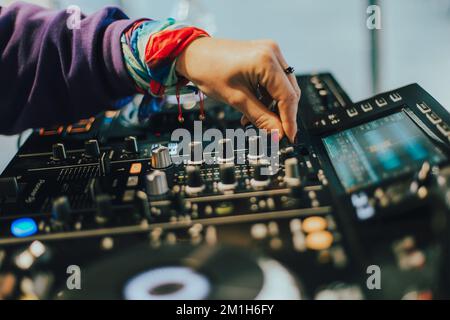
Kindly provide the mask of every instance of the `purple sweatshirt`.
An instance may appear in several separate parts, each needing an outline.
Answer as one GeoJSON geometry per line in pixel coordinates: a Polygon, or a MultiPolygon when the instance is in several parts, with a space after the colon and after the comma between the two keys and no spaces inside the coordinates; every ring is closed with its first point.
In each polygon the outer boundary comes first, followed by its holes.
{"type": "Polygon", "coordinates": [[[69,15],[64,11],[53,11],[21,2],[17,2],[7,7],[0,7],[0,134],[14,134],[29,128],[71,123],[79,119],[97,114],[111,106],[116,100],[132,95],[136,92],[133,81],[129,75],[123,61],[120,38],[124,30],[133,23],[119,8],[107,7],[88,17],[82,17],[80,29],[69,30],[66,24],[69,15]]]}

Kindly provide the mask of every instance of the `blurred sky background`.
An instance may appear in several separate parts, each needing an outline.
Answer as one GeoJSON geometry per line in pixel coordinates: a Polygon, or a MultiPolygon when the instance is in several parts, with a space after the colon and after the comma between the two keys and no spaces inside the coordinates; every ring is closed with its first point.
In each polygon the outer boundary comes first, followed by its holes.
{"type": "MultiPolygon", "coordinates": [[[[354,101],[361,100],[377,93],[415,82],[419,83],[450,111],[450,0],[378,0],[381,10],[382,30],[377,31],[379,60],[376,71],[379,75],[379,82],[373,83],[371,33],[366,26],[368,0],[360,0],[190,0],[35,0],[30,2],[55,8],[66,8],[70,5],[79,5],[83,12],[90,13],[106,5],[119,5],[132,18],[147,17],[155,19],[187,16],[188,20],[213,32],[214,36],[241,39],[272,38],[279,43],[287,60],[298,72],[331,71],[354,101]],[[191,11],[185,11],[187,2],[191,4],[191,11]]],[[[0,171],[2,171],[16,151],[16,137],[0,137],[0,171]]],[[[7,0],[0,0],[1,6],[15,1],[7,0]]]]}

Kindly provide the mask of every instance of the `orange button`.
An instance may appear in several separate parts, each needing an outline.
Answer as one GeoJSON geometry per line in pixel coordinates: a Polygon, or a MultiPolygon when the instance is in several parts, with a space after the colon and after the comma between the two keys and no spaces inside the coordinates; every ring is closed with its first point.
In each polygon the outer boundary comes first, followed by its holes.
{"type": "Polygon", "coordinates": [[[332,245],[333,241],[333,236],[330,232],[326,231],[320,231],[318,232],[314,232],[309,234],[306,238],[306,245],[309,249],[318,251],[327,249],[332,245]]]}
{"type": "Polygon", "coordinates": [[[141,173],[142,168],[142,164],[140,163],[133,163],[130,168],[130,169],[129,173],[132,174],[137,174],[141,173]]]}
{"type": "Polygon", "coordinates": [[[322,217],[317,216],[313,216],[313,217],[306,218],[303,222],[303,230],[304,232],[309,233],[326,230],[327,226],[327,221],[322,217]]]}

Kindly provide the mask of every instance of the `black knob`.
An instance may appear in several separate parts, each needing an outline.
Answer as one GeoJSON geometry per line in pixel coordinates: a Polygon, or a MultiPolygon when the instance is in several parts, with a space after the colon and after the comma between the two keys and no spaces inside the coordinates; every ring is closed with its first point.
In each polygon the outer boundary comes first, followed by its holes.
{"type": "Polygon", "coordinates": [[[197,166],[188,166],[186,167],[187,181],[187,185],[192,188],[201,188],[204,186],[204,182],[202,177],[201,174],[200,168],[197,166]]]}
{"type": "Polygon", "coordinates": [[[102,194],[97,196],[96,196],[95,200],[97,213],[96,214],[95,219],[98,224],[106,224],[110,219],[113,215],[113,209],[110,196],[106,194],[102,194]]]}
{"type": "Polygon", "coordinates": [[[130,137],[126,137],[124,143],[125,141],[125,151],[128,153],[133,153],[135,154],[139,152],[138,145],[136,137],[132,136],[128,136],[130,137]]]}
{"type": "Polygon", "coordinates": [[[263,182],[268,181],[270,177],[270,173],[269,166],[268,164],[259,162],[260,163],[255,164],[254,167],[253,177],[254,181],[263,182]]]}
{"type": "Polygon", "coordinates": [[[0,178],[0,199],[3,198],[9,198],[14,201],[17,197],[19,193],[19,188],[18,183],[16,177],[3,177],[5,178],[0,178]]]}
{"type": "Polygon", "coordinates": [[[94,140],[89,140],[85,142],[85,153],[87,157],[94,158],[98,158],[100,154],[100,150],[99,145],[97,140],[93,139],[94,140]]]}
{"type": "Polygon", "coordinates": [[[110,185],[110,181],[109,178],[105,177],[98,177],[91,179],[88,183],[89,196],[90,195],[92,201],[95,202],[97,196],[108,192],[108,185],[110,185]]]}
{"type": "Polygon", "coordinates": [[[299,166],[297,158],[290,158],[285,161],[285,175],[284,179],[288,186],[296,186],[300,185],[301,181],[300,180],[300,173],[299,166]]]}
{"type": "Polygon", "coordinates": [[[222,184],[225,185],[235,185],[236,181],[235,170],[234,164],[230,163],[226,163],[228,164],[222,164],[220,167],[220,179],[222,184]]]}
{"type": "Polygon", "coordinates": [[[323,90],[319,90],[319,96],[323,105],[323,106],[327,107],[329,103],[329,94],[327,90],[321,89],[323,90]]]}
{"type": "Polygon", "coordinates": [[[52,145],[52,149],[53,159],[58,161],[65,160],[67,157],[64,144],[60,143],[59,143],[52,145]]]}
{"type": "Polygon", "coordinates": [[[234,154],[233,141],[230,139],[221,139],[219,142],[218,162],[220,163],[224,163],[233,162],[234,160],[234,154]]]}
{"type": "Polygon", "coordinates": [[[186,211],[186,202],[184,197],[181,192],[176,192],[171,195],[171,201],[173,209],[178,215],[183,215],[186,211]]]}
{"type": "Polygon", "coordinates": [[[196,141],[194,141],[189,144],[190,153],[190,157],[189,164],[196,165],[201,165],[203,162],[203,147],[202,142],[196,141]]]}
{"type": "Polygon", "coordinates": [[[150,209],[148,197],[146,193],[142,191],[137,191],[135,195],[135,201],[134,201],[136,209],[139,215],[142,217],[150,218],[151,214],[150,213],[150,209]]]}
{"type": "Polygon", "coordinates": [[[64,223],[69,223],[71,220],[71,212],[72,212],[70,204],[68,199],[65,195],[54,200],[52,206],[52,219],[59,222],[64,223]]]}

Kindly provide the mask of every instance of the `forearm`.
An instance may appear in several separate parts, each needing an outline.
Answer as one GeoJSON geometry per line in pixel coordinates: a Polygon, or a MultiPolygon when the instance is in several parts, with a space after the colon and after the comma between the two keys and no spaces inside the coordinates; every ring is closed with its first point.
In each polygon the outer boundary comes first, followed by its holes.
{"type": "Polygon", "coordinates": [[[110,106],[117,99],[134,94],[136,90],[134,83],[128,73],[124,63],[120,39],[123,33],[134,21],[130,20],[118,8],[107,8],[87,17],[82,17],[80,28],[71,30],[66,25],[68,14],[63,11],[57,12],[22,3],[17,3],[0,10],[0,134],[13,134],[29,128],[72,122],[83,117],[95,114],[110,106]]]}

